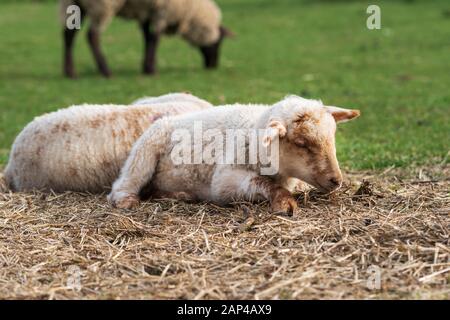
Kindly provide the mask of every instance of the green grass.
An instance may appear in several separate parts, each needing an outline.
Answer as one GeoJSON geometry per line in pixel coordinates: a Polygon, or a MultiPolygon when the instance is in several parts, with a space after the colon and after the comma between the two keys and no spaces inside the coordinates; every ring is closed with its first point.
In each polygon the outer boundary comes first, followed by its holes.
{"type": "Polygon", "coordinates": [[[79,35],[76,48],[76,65],[80,78],[74,82],[61,77],[61,29],[58,23],[55,3],[5,2],[0,3],[0,164],[6,162],[8,150],[16,134],[36,115],[77,103],[126,103],[141,96],[188,90],[217,104],[236,102],[254,102],[273,103],[287,94],[297,94],[307,97],[320,98],[326,103],[362,110],[362,118],[341,126],[337,136],[338,155],[345,168],[362,169],[448,162],[450,127],[450,3],[446,1],[376,1],[382,10],[382,30],[371,31],[366,28],[367,1],[236,0],[221,0],[220,4],[223,10],[225,24],[238,35],[224,44],[221,69],[211,72],[202,70],[199,53],[178,38],[164,38],[159,53],[159,76],[146,78],[140,74],[142,44],[141,36],[135,23],[116,19],[103,36],[103,46],[115,77],[106,81],[97,74],[85,40],[85,30],[79,35]]]}

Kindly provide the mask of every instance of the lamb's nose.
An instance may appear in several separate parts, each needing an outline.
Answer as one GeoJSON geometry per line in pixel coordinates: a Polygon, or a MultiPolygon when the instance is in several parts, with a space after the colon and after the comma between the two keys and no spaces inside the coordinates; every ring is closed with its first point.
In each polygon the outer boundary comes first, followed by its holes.
{"type": "Polygon", "coordinates": [[[342,183],[342,179],[334,177],[333,177],[329,179],[330,184],[334,186],[335,188],[340,187],[341,183],[342,183]]]}

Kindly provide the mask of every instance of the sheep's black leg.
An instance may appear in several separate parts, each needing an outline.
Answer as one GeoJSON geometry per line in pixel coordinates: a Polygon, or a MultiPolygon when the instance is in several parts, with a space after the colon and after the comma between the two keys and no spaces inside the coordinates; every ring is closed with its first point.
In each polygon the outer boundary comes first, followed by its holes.
{"type": "Polygon", "coordinates": [[[64,41],[64,65],[63,67],[65,76],[71,78],[75,78],[76,76],[74,68],[73,59],[73,47],[75,36],[78,30],[76,29],[71,30],[66,28],[65,28],[63,33],[64,41]]]}
{"type": "Polygon", "coordinates": [[[154,74],[156,71],[156,51],[159,41],[159,35],[156,33],[150,31],[150,25],[149,21],[141,23],[141,28],[143,32],[145,46],[143,66],[143,74],[154,74]]]}
{"type": "MultiPolygon", "coordinates": [[[[75,37],[79,29],[76,28],[70,29],[66,27],[63,32],[64,46],[64,63],[63,68],[65,76],[71,78],[75,78],[76,76],[73,59],[73,49],[74,45],[75,37]]],[[[80,12],[81,16],[80,17],[80,25],[84,22],[85,11],[81,9],[80,12]]]]}
{"type": "Polygon", "coordinates": [[[203,46],[199,48],[202,54],[204,63],[204,67],[208,69],[213,69],[218,67],[219,61],[219,52],[222,39],[219,40],[219,41],[209,46],[203,46]]]}
{"type": "Polygon", "coordinates": [[[101,50],[100,45],[100,38],[99,31],[96,30],[92,28],[90,28],[88,32],[88,41],[99,70],[103,76],[107,77],[111,77],[111,73],[109,69],[105,58],[101,50]]]}

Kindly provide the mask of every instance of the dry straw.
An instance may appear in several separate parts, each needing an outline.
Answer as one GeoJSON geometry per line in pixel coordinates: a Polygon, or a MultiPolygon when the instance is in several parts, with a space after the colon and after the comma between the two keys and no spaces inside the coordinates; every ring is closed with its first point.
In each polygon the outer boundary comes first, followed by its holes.
{"type": "Polygon", "coordinates": [[[144,203],[135,211],[112,210],[103,196],[70,193],[45,195],[40,193],[26,194],[0,193],[0,299],[109,299],[166,299],[206,299],[215,298],[248,299],[395,298],[406,299],[450,298],[450,249],[449,245],[450,207],[448,167],[420,172],[403,179],[404,174],[393,171],[375,175],[368,173],[348,174],[346,186],[336,194],[328,196],[311,191],[297,195],[301,209],[292,217],[270,215],[265,204],[238,203],[229,209],[207,204],[194,204],[165,200],[144,203]]]}

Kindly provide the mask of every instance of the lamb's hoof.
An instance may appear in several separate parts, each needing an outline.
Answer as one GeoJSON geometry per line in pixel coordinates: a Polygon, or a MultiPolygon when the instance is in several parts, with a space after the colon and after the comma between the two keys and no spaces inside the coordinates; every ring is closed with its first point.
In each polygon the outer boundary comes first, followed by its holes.
{"type": "Polygon", "coordinates": [[[296,200],[292,197],[290,193],[286,190],[285,192],[281,192],[277,194],[274,198],[271,203],[271,211],[275,214],[281,214],[291,216],[293,215],[297,208],[297,204],[296,200]]]}
{"type": "Polygon", "coordinates": [[[109,196],[109,200],[113,207],[121,209],[131,209],[135,208],[139,205],[140,201],[139,197],[136,195],[127,195],[115,199],[109,196]]]}

